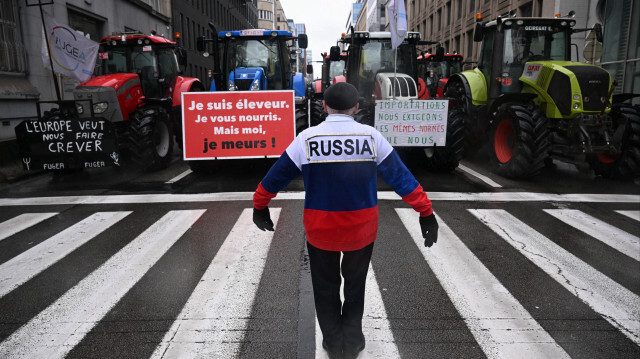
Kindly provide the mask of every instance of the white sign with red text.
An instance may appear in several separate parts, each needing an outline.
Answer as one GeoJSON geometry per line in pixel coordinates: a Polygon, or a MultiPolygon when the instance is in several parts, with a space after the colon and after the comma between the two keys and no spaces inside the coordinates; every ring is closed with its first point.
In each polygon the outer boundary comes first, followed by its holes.
{"type": "Polygon", "coordinates": [[[446,146],[446,140],[448,105],[448,100],[428,99],[430,100],[410,100],[406,101],[394,100],[382,100],[376,101],[375,116],[375,126],[390,143],[393,147],[419,147],[446,146]]]}

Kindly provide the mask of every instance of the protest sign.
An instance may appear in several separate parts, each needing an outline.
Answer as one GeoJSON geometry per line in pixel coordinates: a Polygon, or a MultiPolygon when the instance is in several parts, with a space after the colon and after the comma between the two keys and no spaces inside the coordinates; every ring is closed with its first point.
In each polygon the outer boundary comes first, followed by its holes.
{"type": "Polygon", "coordinates": [[[295,108],[293,91],[231,91],[227,92],[188,92],[182,94],[184,160],[191,160],[221,158],[240,158],[277,157],[281,155],[295,137],[295,108]]]}
{"type": "Polygon", "coordinates": [[[376,101],[375,116],[375,126],[394,147],[419,147],[446,146],[446,139],[448,104],[448,100],[428,99],[430,100],[410,100],[406,101],[396,100],[382,100],[376,101]]]}

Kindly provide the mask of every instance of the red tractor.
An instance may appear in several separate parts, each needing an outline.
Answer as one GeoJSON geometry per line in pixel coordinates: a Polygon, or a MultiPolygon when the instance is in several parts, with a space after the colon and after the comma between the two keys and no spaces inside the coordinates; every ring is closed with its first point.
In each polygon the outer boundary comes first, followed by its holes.
{"type": "Polygon", "coordinates": [[[451,54],[447,53],[440,56],[425,51],[422,55],[417,57],[418,63],[419,81],[420,85],[419,94],[419,98],[423,99],[431,97],[444,97],[444,89],[450,76],[462,71],[463,56],[455,52],[451,54]]]}
{"type": "Polygon", "coordinates": [[[186,64],[186,52],[172,41],[161,36],[137,34],[125,34],[101,39],[97,71],[99,75],[76,87],[74,95],[78,117],[90,117],[92,112],[96,117],[102,117],[115,125],[119,152],[130,157],[135,165],[144,170],[158,170],[166,167],[170,162],[174,143],[177,137],[179,146],[182,142],[181,109],[181,96],[183,92],[205,91],[199,79],[181,76],[180,65],[186,64]],[[92,108],[87,108],[87,100],[91,100],[92,108]]]}

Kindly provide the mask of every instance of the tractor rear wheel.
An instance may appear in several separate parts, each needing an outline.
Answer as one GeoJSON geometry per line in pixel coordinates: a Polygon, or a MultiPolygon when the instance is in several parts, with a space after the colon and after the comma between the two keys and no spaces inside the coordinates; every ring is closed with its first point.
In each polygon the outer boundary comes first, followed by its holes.
{"type": "Polygon", "coordinates": [[[174,136],[168,113],[163,107],[144,107],[137,110],[131,121],[129,134],[130,134],[133,161],[142,169],[146,171],[150,171],[159,170],[167,167],[170,162],[173,151],[174,136]]]}
{"type": "Polygon", "coordinates": [[[450,172],[457,168],[464,152],[464,123],[468,115],[456,108],[452,108],[448,116],[447,130],[446,137],[446,146],[431,148],[425,148],[424,150],[426,157],[426,166],[429,170],[441,172],[450,172]]]}
{"type": "Polygon", "coordinates": [[[296,135],[298,134],[304,130],[310,127],[307,106],[296,106],[295,113],[295,117],[296,135]]]}
{"type": "Polygon", "coordinates": [[[543,168],[549,146],[547,136],[546,124],[542,113],[532,106],[528,107],[515,103],[502,104],[498,109],[491,128],[490,153],[492,167],[495,173],[508,178],[527,178],[535,175],[543,168]]]}
{"type": "Polygon", "coordinates": [[[618,128],[619,124],[626,123],[620,149],[622,153],[615,155],[600,154],[588,156],[588,161],[595,174],[610,178],[633,179],[640,176],[640,108],[624,104],[615,104],[612,109],[610,115],[613,119],[614,123],[614,129],[618,128]]]}

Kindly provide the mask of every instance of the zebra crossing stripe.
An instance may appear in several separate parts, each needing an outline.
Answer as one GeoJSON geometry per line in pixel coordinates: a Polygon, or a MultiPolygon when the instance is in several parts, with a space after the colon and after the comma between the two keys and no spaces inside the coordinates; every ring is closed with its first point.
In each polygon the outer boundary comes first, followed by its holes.
{"type": "Polygon", "coordinates": [[[622,253],[640,262],[640,238],[639,238],[602,221],[579,210],[565,209],[545,209],[544,211],[558,219],[604,243],[622,253]]]}
{"type": "MultiPolygon", "coordinates": [[[[360,356],[364,358],[398,358],[400,357],[390,326],[379,286],[372,267],[370,264],[367,276],[367,281],[365,289],[365,303],[364,314],[362,323],[366,344],[365,348],[360,356]]],[[[315,359],[328,359],[327,353],[322,347],[322,334],[316,317],[315,342],[316,352],[315,359]]],[[[343,295],[340,299],[344,300],[343,295]]]]}
{"type": "Polygon", "coordinates": [[[76,249],[104,231],[131,213],[132,212],[98,212],[57,234],[6,262],[0,265],[0,298],[24,283],[57,262],[76,249]]]}
{"type": "MultiPolygon", "coordinates": [[[[242,213],[175,321],[152,356],[152,358],[179,358],[186,357],[231,358],[237,356],[246,332],[254,300],[264,268],[274,232],[260,230],[252,223],[252,209],[245,209],[242,213]]],[[[277,223],[281,209],[273,207],[270,211],[274,223],[277,223]]]]}
{"type": "Polygon", "coordinates": [[[610,323],[635,343],[640,345],[640,297],[579,259],[513,216],[505,210],[469,209],[471,213],[517,250],[539,267],[555,280],[601,315],[610,323]]]}
{"type": "Polygon", "coordinates": [[[192,226],[206,210],[181,210],[169,212],[66,293],[0,344],[0,358],[62,358],[81,341],[84,336],[88,333],[174,243],[192,226]]]}
{"type": "Polygon", "coordinates": [[[10,236],[45,220],[49,218],[58,214],[59,213],[24,213],[6,221],[0,223],[0,241],[10,236]]]}
{"type": "Polygon", "coordinates": [[[615,212],[617,212],[628,217],[637,221],[640,221],[640,211],[626,210],[619,210],[615,212]]]}
{"type": "Polygon", "coordinates": [[[432,248],[426,248],[420,230],[417,214],[413,209],[397,208],[396,211],[429,265],[467,325],[476,340],[488,358],[512,358],[521,357],[525,352],[528,357],[545,358],[568,358],[568,355],[509,292],[455,234],[439,216],[439,240],[432,248]]]}

